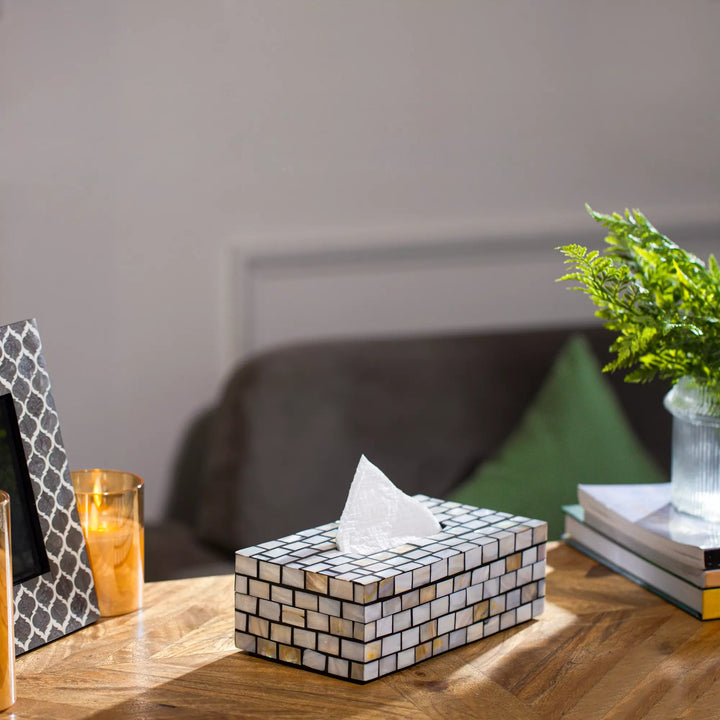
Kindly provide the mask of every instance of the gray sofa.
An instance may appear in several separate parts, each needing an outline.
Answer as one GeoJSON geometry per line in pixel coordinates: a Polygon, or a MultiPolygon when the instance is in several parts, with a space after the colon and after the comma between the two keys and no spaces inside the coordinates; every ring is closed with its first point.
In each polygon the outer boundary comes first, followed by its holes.
{"type": "MultiPolygon", "coordinates": [[[[539,389],[560,348],[573,333],[584,332],[602,364],[609,358],[610,333],[600,327],[530,330],[406,338],[320,342],[286,347],[253,358],[233,371],[216,402],[189,429],[179,449],[170,502],[163,522],[146,529],[146,578],[152,580],[232,571],[233,551],[339,518],[360,455],[364,453],[405,492],[443,497],[500,448],[539,389]]],[[[607,376],[637,437],[663,468],[669,469],[671,422],[661,403],[667,387],[658,382],[647,385],[630,385],[617,374],[607,376]]]]}

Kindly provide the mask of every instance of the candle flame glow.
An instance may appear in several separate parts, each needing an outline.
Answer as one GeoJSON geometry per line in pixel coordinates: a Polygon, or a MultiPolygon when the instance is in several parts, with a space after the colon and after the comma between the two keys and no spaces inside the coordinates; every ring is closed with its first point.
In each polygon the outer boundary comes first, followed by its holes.
{"type": "Polygon", "coordinates": [[[98,530],[101,524],[101,510],[103,502],[103,488],[100,474],[96,474],[94,478],[92,496],[92,501],[90,506],[89,519],[89,528],[94,531],[98,530]]]}

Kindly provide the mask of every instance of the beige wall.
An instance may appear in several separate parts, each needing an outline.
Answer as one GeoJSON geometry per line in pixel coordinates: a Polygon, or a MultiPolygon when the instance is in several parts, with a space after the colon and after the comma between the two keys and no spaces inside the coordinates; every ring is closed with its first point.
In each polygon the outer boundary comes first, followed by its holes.
{"type": "Polygon", "coordinates": [[[462,237],[470,240],[587,229],[584,201],[600,209],[643,208],[657,225],[719,222],[720,4],[713,0],[546,1],[474,0],[6,0],[0,3],[0,322],[37,317],[72,467],[105,464],[139,472],[148,482],[148,516],[155,517],[163,506],[170,463],[183,427],[218,391],[233,356],[228,351],[233,317],[228,266],[234,252],[271,253],[278,237],[284,249],[357,247],[365,237],[409,244],[462,237]]]}

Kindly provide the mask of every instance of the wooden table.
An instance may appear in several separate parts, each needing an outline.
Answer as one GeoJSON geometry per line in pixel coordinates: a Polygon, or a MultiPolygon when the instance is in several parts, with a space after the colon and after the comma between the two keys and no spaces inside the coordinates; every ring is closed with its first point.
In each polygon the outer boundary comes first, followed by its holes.
{"type": "Polygon", "coordinates": [[[548,548],[547,608],[541,618],[362,686],[240,653],[233,646],[233,579],[227,576],[147,584],[145,609],[127,616],[104,620],[59,641],[17,658],[17,704],[6,714],[18,718],[174,718],[414,718],[531,720],[538,717],[589,720],[593,718],[699,719],[720,717],[720,622],[701,622],[561,543],[548,548]]]}

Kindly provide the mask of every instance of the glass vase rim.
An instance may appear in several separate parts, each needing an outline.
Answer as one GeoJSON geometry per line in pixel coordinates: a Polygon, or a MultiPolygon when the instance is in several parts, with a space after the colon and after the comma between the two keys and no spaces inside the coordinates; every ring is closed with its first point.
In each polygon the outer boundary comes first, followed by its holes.
{"type": "Polygon", "coordinates": [[[691,422],[720,425],[720,387],[716,384],[694,376],[683,376],[676,382],[666,394],[663,400],[663,405],[674,416],[691,422]]]}

